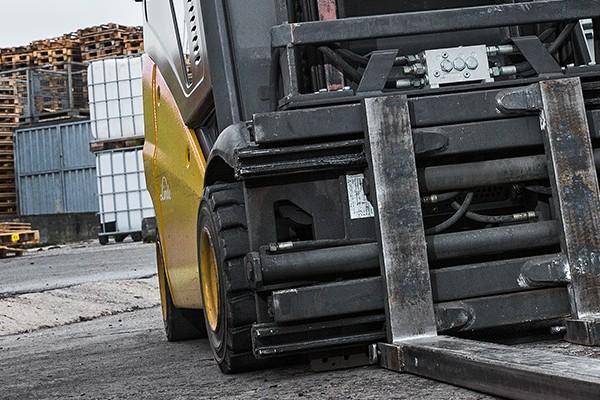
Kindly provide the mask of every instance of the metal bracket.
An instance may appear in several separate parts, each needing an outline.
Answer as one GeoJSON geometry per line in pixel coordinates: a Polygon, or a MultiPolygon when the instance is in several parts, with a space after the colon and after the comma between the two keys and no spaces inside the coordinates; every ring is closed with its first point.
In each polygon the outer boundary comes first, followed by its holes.
{"type": "Polygon", "coordinates": [[[600,319],[577,319],[579,320],[570,319],[565,322],[566,331],[565,340],[573,343],[585,345],[600,346],[600,319]]]}
{"type": "Polygon", "coordinates": [[[398,50],[384,50],[382,51],[375,51],[371,56],[364,72],[356,93],[377,92],[381,92],[384,88],[388,78],[394,65],[395,59],[398,53],[398,50]]]}
{"type": "Polygon", "coordinates": [[[511,39],[515,46],[519,49],[526,60],[530,63],[532,67],[538,75],[549,74],[563,74],[560,66],[556,61],[548,52],[544,44],[539,39],[537,36],[527,36],[525,37],[520,37],[511,39]]]}
{"type": "Polygon", "coordinates": [[[365,111],[365,141],[367,154],[369,181],[372,186],[377,235],[379,240],[379,258],[384,288],[387,335],[389,343],[395,343],[408,338],[437,335],[425,239],[414,149],[407,96],[390,96],[364,99],[362,103],[365,111]]]}
{"type": "Polygon", "coordinates": [[[519,283],[524,287],[532,287],[545,286],[549,284],[557,284],[570,282],[570,275],[569,266],[567,261],[563,254],[553,256],[543,257],[528,261],[522,266],[519,278],[519,283]]]}
{"type": "Polygon", "coordinates": [[[521,111],[538,111],[540,115],[540,126],[544,133],[543,137],[556,212],[560,221],[560,238],[561,248],[569,267],[571,311],[573,319],[568,321],[566,339],[582,344],[593,345],[600,345],[600,328],[597,321],[600,317],[600,194],[593,154],[589,128],[580,78],[543,81],[525,88],[500,93],[497,98],[499,109],[504,112],[521,111]]]}

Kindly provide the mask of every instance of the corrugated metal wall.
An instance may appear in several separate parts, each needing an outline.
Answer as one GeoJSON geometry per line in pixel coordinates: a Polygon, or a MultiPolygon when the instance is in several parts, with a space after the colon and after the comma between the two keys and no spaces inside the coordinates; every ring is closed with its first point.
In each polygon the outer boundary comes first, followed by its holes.
{"type": "Polygon", "coordinates": [[[89,144],[92,138],[90,126],[90,121],[23,129],[15,131],[15,149],[18,199],[20,215],[34,215],[63,213],[98,212],[95,160],[95,156],[89,151],[89,144]]]}

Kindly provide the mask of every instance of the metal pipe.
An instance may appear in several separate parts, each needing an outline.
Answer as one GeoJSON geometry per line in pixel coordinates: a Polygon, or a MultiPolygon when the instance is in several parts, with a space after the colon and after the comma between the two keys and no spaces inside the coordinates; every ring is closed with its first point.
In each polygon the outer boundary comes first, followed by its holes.
{"type": "Polygon", "coordinates": [[[418,171],[420,191],[424,193],[449,191],[486,186],[537,180],[548,178],[546,155],[539,155],[487,161],[441,166],[427,167],[418,171]]]}
{"type": "MultiPolygon", "coordinates": [[[[377,243],[366,243],[356,245],[297,252],[274,254],[260,254],[261,267],[263,283],[267,284],[298,280],[307,280],[329,275],[335,275],[372,270],[379,268],[379,247],[377,243]]],[[[428,257],[430,261],[448,259],[466,256],[472,256],[550,246],[559,243],[558,225],[556,221],[542,222],[463,232],[443,234],[426,237],[428,257]]]]}
{"type": "Polygon", "coordinates": [[[315,277],[375,269],[379,267],[378,247],[376,242],[356,245],[280,254],[260,254],[263,283],[268,283],[310,279],[315,277]]]}
{"type": "MultiPolygon", "coordinates": [[[[478,187],[540,180],[548,178],[547,161],[545,154],[536,156],[529,156],[479,162],[422,168],[418,171],[420,193],[432,193],[474,188],[478,187]]],[[[593,149],[594,160],[597,170],[600,166],[600,149],[593,149]]]]}
{"type": "Polygon", "coordinates": [[[559,244],[559,227],[555,220],[535,223],[518,225],[480,230],[444,234],[426,237],[428,256],[430,261],[472,256],[487,254],[530,249],[550,246],[559,244]]]}

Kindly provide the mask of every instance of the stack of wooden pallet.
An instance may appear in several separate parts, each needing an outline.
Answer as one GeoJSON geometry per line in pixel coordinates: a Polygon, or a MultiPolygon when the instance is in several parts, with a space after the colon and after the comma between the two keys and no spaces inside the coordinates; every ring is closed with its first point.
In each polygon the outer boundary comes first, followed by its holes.
{"type": "Polygon", "coordinates": [[[1,79],[0,82],[0,216],[12,216],[16,215],[16,193],[13,144],[13,133],[18,124],[21,111],[16,90],[16,85],[14,79],[1,79]]]}
{"type": "Polygon", "coordinates": [[[125,36],[124,43],[125,50],[124,54],[131,55],[140,54],[144,52],[143,35],[142,29],[139,27],[132,27],[134,28],[129,28],[125,36]]]}
{"type": "Polygon", "coordinates": [[[71,63],[77,63],[118,56],[139,54],[143,52],[143,40],[142,27],[130,27],[112,23],[77,30],[78,31],[63,35],[59,37],[34,41],[30,45],[0,49],[0,71],[11,71],[23,68],[39,66],[50,66],[55,70],[63,70],[71,63]]]}
{"type": "Polygon", "coordinates": [[[130,54],[138,54],[134,51],[140,52],[143,51],[143,44],[141,41],[141,27],[128,27],[112,23],[78,30],[76,33],[81,45],[82,55],[83,61],[91,61],[109,57],[113,57],[130,54]]]}
{"type": "Polygon", "coordinates": [[[31,43],[33,66],[44,66],[51,65],[53,70],[64,70],[69,63],[82,62],[81,49],[79,41],[76,35],[68,34],[60,37],[49,39],[35,41],[31,43]]]}
{"type": "Polygon", "coordinates": [[[39,230],[31,230],[31,224],[27,223],[13,222],[4,222],[0,224],[0,258],[4,258],[8,256],[19,256],[26,251],[24,247],[39,243],[39,230]]]}
{"type": "Polygon", "coordinates": [[[0,49],[0,71],[16,70],[32,66],[32,49],[30,45],[26,46],[22,46],[2,49],[0,49]]]}

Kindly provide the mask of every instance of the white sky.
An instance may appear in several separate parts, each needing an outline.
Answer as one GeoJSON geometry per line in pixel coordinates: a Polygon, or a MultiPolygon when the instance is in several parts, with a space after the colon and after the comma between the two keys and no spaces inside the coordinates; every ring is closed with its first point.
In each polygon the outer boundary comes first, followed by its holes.
{"type": "Polygon", "coordinates": [[[138,26],[143,24],[143,5],[132,0],[0,0],[0,48],[25,45],[35,40],[59,36],[79,29],[111,22],[131,26],[138,26]]]}

